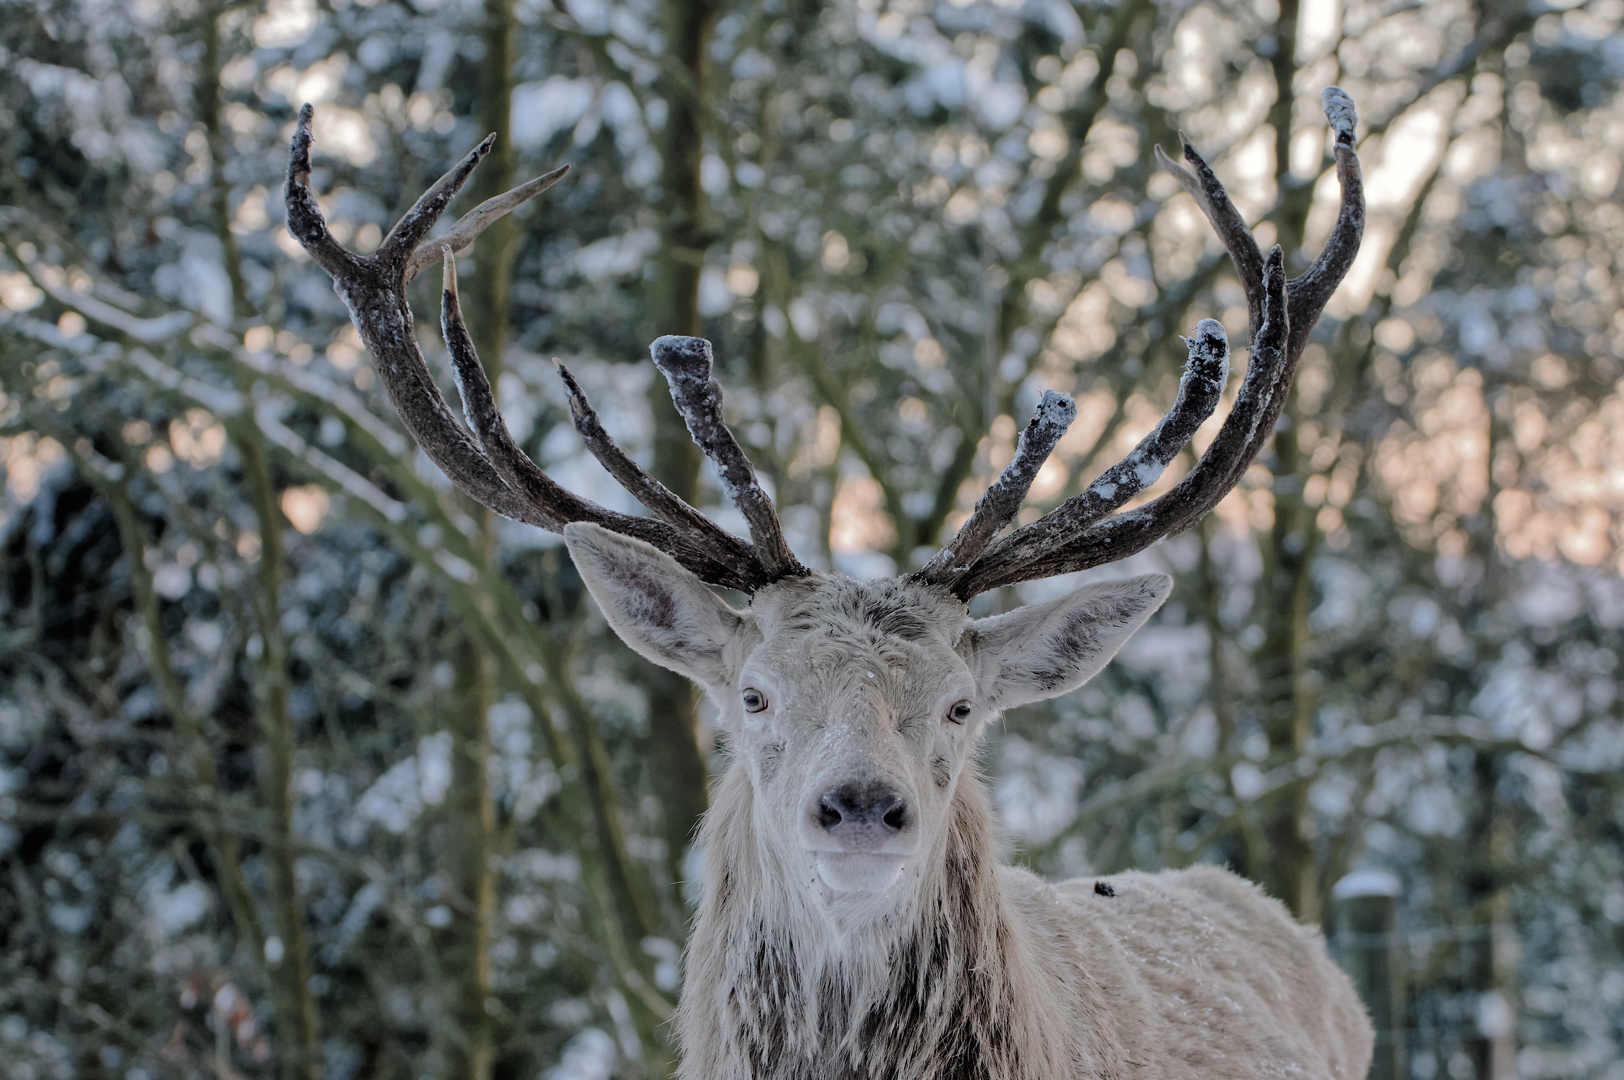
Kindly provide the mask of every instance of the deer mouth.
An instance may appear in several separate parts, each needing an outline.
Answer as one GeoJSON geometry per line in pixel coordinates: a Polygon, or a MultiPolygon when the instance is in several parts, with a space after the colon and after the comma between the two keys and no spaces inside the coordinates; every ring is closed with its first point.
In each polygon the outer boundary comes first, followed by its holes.
{"type": "Polygon", "coordinates": [[[843,893],[875,894],[886,891],[898,880],[906,860],[906,856],[863,852],[818,851],[813,853],[818,876],[827,887],[836,892],[843,893]]]}

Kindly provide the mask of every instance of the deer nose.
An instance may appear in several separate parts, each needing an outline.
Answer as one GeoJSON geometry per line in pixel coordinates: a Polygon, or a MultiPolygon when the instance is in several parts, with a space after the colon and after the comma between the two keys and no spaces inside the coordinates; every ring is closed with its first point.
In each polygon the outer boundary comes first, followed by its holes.
{"type": "Polygon", "coordinates": [[[908,807],[902,796],[884,788],[872,787],[866,788],[848,784],[819,796],[817,811],[818,822],[825,831],[836,837],[849,837],[854,840],[871,837],[882,838],[900,833],[910,822],[908,807]]]}

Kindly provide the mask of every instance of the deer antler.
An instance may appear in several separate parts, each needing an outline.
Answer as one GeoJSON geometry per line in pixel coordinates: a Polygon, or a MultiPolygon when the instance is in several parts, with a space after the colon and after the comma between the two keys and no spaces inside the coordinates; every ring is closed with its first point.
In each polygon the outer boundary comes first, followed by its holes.
{"type": "Polygon", "coordinates": [[[698,376],[696,339],[660,339],[653,350],[659,364],[663,344],[693,358],[665,373],[692,432],[723,471],[724,485],[751,526],[757,547],[723,530],[642,470],[608,436],[575,380],[560,364],[576,425],[591,450],[613,476],[657,516],[651,519],[614,512],[563,489],[530,460],[509,433],[460,311],[453,254],[470,244],[484,228],[556,182],[568,169],[560,168],[479,205],[439,238],[425,237],[495,141],[492,134],[426,191],[369,257],[347,251],[329,232],[310,186],[313,107],[303,105],[291,144],[285,191],[288,229],[333,280],[397,413],[424,451],[462,491],[497,514],[556,532],[573,521],[586,521],[650,543],[711,584],[752,592],[781,577],[807,573],[788,551],[770,499],[756,481],[752,467],[721,419],[719,389],[710,377],[709,344],[703,344],[703,374],[698,376]],[[442,324],[468,426],[459,425],[416,344],[406,282],[437,259],[443,264],[442,324]]]}
{"type": "MultiPolygon", "coordinates": [[[[1252,338],[1251,359],[1234,406],[1211,445],[1187,476],[1162,496],[1129,512],[1115,513],[1130,497],[1152,484],[1215,408],[1228,373],[1228,343],[1221,324],[1203,319],[1188,342],[1189,359],[1176,402],[1160,423],[1130,454],[1080,493],[1037,521],[989,544],[993,535],[1015,516],[1021,498],[1059,435],[1029,445],[1025,435],[1011,463],[951,543],[914,576],[944,586],[963,600],[1004,585],[1072,572],[1123,559],[1194,524],[1229,492],[1272,434],[1310,331],[1357,254],[1365,222],[1361,171],[1354,148],[1355,110],[1351,98],[1337,87],[1322,93],[1322,105],[1333,128],[1341,197],[1340,215],[1320,256],[1301,277],[1286,283],[1281,250],[1277,245],[1265,258],[1213,170],[1181,133],[1182,151],[1194,174],[1177,165],[1157,148],[1156,158],[1198,202],[1228,250],[1247,297],[1252,338]]],[[[1028,434],[1056,407],[1047,392],[1028,434]]]]}
{"type": "MultiPolygon", "coordinates": [[[[656,516],[647,519],[616,513],[562,489],[528,458],[507,430],[461,314],[453,256],[494,221],[550,186],[568,170],[562,167],[481,204],[440,237],[428,241],[427,234],[495,141],[491,135],[426,191],[369,257],[349,252],[330,235],[309,185],[312,106],[302,107],[291,146],[285,194],[289,230],[333,280],[403,422],[427,454],[461,490],[498,514],[556,532],[571,521],[587,521],[652,544],[711,584],[752,592],[776,580],[808,573],[788,548],[775,508],[721,414],[721,389],[712,376],[711,345],[700,338],[662,337],[650,349],[690,433],[720,472],[724,489],[749,524],[753,545],[723,530],[648,474],[614,443],[569,371],[559,363],[577,430],[606,470],[656,516]],[[468,426],[458,424],[417,347],[405,284],[438,257],[443,267],[442,324],[468,426]]],[[[964,599],[1003,585],[1080,570],[1124,558],[1199,521],[1235,484],[1273,431],[1310,330],[1357,254],[1364,225],[1362,179],[1353,143],[1356,118],[1350,97],[1331,86],[1321,99],[1336,134],[1337,171],[1342,195],[1340,216],[1320,257],[1301,277],[1286,283],[1280,248],[1264,257],[1212,169],[1181,134],[1188,172],[1156,149],[1157,160],[1196,198],[1228,250],[1248,298],[1252,336],[1251,361],[1231,412],[1208,450],[1179,485],[1143,507],[1117,514],[1121,506],[1156,480],[1215,408],[1228,375],[1228,342],[1221,324],[1204,318],[1188,341],[1189,359],[1174,406],[1135,450],[1060,508],[1000,539],[993,539],[1014,517],[1041,467],[1076,415],[1068,396],[1047,390],[1011,461],[955,536],[914,578],[945,587],[964,599]]]]}

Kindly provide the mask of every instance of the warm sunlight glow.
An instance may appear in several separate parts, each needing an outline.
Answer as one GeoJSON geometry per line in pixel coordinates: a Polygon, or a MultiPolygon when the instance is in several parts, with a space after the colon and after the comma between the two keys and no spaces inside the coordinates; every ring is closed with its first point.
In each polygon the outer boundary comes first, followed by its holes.
{"type": "Polygon", "coordinates": [[[884,551],[896,542],[896,530],[884,507],[884,493],[879,482],[866,475],[847,475],[840,478],[831,509],[830,551],[845,554],[866,551],[884,551]]]}
{"type": "Polygon", "coordinates": [[[281,509],[295,529],[307,535],[319,530],[330,508],[330,495],[323,489],[313,484],[287,488],[282,494],[280,501],[281,509]]]}

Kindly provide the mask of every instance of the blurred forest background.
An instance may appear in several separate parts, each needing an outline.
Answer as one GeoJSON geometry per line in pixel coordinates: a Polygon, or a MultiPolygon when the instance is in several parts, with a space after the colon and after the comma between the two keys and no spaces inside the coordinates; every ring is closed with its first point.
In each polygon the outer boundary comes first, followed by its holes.
{"type": "MultiPolygon", "coordinates": [[[[1033,503],[1053,506],[1133,445],[1173,398],[1188,328],[1210,315],[1244,339],[1245,300],[1200,210],[1151,159],[1184,128],[1295,273],[1322,242],[1336,204],[1318,92],[1334,82],[1356,98],[1372,218],[1358,262],[1315,334],[1274,444],[1206,524],[1115,569],[1175,573],[1175,599],[1084,692],[1011,714],[985,747],[1014,858],[1052,875],[1225,861],[1393,972],[1377,1074],[1417,1078],[1624,1077],[1624,736],[1617,668],[1624,632],[1623,2],[1468,0],[267,0],[0,0],[0,1055],[7,1077],[538,1080],[665,1076],[694,861],[687,846],[719,756],[701,701],[609,635],[553,536],[490,518],[456,494],[400,431],[328,281],[283,229],[280,186],[296,107],[316,103],[316,186],[338,238],[366,252],[421,189],[490,130],[501,139],[452,213],[565,161],[569,177],[481,240],[461,263],[465,310],[516,435],[554,477],[596,500],[635,510],[578,443],[550,358],[567,360],[621,442],[674,489],[744,532],[690,443],[645,350],[659,333],[698,333],[715,340],[732,423],[773,489],[800,558],[861,576],[909,568],[952,528],[1003,464],[1042,387],[1075,393],[1081,416],[1035,486],[1033,503]],[[1397,930],[1349,928],[1332,890],[1348,874],[1397,885],[1397,930]]],[[[416,285],[424,351],[444,374],[434,281],[416,285]]],[[[982,597],[978,613],[1054,593],[1059,580],[982,597]]]]}

